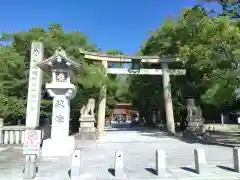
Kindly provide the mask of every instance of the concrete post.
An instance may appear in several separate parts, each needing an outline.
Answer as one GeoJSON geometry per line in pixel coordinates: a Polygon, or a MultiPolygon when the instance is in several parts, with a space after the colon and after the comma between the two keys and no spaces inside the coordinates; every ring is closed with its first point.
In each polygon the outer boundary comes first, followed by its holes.
{"type": "Polygon", "coordinates": [[[124,178],[125,176],[124,171],[123,156],[123,152],[121,151],[117,151],[115,155],[115,177],[118,178],[124,178]]]}
{"type": "Polygon", "coordinates": [[[204,149],[194,149],[194,153],[195,169],[198,174],[199,174],[203,172],[204,172],[204,170],[207,164],[206,157],[204,149]]]}
{"type": "MultiPolygon", "coordinates": [[[[99,139],[104,135],[105,119],[106,103],[106,86],[102,86],[100,91],[101,97],[99,100],[98,109],[98,118],[97,129],[98,139],[99,139]]],[[[104,65],[105,70],[107,69],[108,65],[107,61],[102,61],[103,67],[104,65]]],[[[107,74],[106,75],[107,77],[107,74]]]]}
{"type": "Polygon", "coordinates": [[[238,147],[234,147],[233,150],[233,155],[234,167],[234,171],[238,173],[240,173],[240,149],[238,147]]]}
{"type": "Polygon", "coordinates": [[[73,154],[72,156],[72,160],[71,175],[71,179],[75,179],[73,180],[77,179],[76,180],[80,178],[81,164],[81,157],[80,150],[76,150],[73,154]]]}
{"type": "Polygon", "coordinates": [[[166,171],[166,154],[164,150],[156,150],[156,174],[159,176],[164,176],[164,175],[166,171]]]}
{"type": "Polygon", "coordinates": [[[35,155],[26,155],[24,170],[24,178],[22,179],[34,179],[36,175],[37,170],[36,161],[37,156],[35,155]]]}
{"type": "Polygon", "coordinates": [[[163,86],[164,96],[165,106],[166,116],[168,132],[172,133],[170,134],[175,134],[175,126],[174,122],[173,107],[172,103],[171,88],[170,77],[169,73],[168,64],[166,63],[162,63],[163,81],[163,86]]]}

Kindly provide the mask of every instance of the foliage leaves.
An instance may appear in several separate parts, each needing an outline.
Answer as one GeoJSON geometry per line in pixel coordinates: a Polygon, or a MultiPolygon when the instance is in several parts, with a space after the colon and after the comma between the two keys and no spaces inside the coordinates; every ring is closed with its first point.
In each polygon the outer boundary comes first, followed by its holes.
{"type": "MultiPolygon", "coordinates": [[[[183,9],[182,13],[178,19],[174,20],[167,20],[154,32],[150,36],[146,42],[142,45],[141,54],[146,55],[173,56],[179,56],[181,60],[182,64],[175,63],[169,66],[172,68],[185,68],[187,72],[186,77],[171,77],[172,90],[175,115],[176,121],[180,121],[184,116],[186,99],[190,97],[196,98],[202,106],[211,106],[220,110],[227,106],[235,104],[235,97],[234,90],[240,83],[236,73],[234,73],[239,63],[240,33],[239,26],[237,22],[231,20],[225,16],[209,17],[207,11],[198,5],[196,7],[183,9]]],[[[136,107],[142,110],[145,117],[152,114],[152,110],[162,108],[163,102],[162,93],[162,81],[160,76],[133,76],[131,88],[134,95],[133,98],[136,107]],[[158,102],[156,104],[156,97],[158,102]]],[[[150,66],[153,68],[162,68],[159,66],[150,66]]]]}
{"type": "MultiPolygon", "coordinates": [[[[20,118],[25,118],[26,106],[26,100],[28,88],[28,78],[30,58],[30,49],[32,41],[39,41],[44,43],[44,58],[47,58],[53,55],[55,51],[58,47],[62,47],[66,51],[68,56],[75,61],[81,63],[83,67],[83,72],[74,76],[73,83],[77,86],[78,90],[76,97],[71,102],[73,113],[73,117],[79,116],[79,110],[89,97],[92,97],[98,99],[101,87],[105,84],[109,85],[108,90],[110,92],[109,101],[115,96],[116,87],[113,85],[117,80],[113,80],[105,75],[102,64],[88,61],[83,58],[79,52],[79,48],[90,51],[99,51],[99,48],[94,44],[90,42],[84,34],[78,31],[69,32],[65,32],[61,25],[57,24],[50,24],[47,30],[40,27],[35,27],[26,32],[4,33],[2,34],[1,41],[5,44],[11,44],[9,45],[0,47],[0,95],[0,115],[7,121],[14,122],[20,118]]],[[[52,101],[45,89],[44,84],[50,80],[49,74],[44,73],[41,107],[41,116],[47,116],[51,115],[52,107],[52,101]]],[[[111,104],[117,103],[115,101],[111,104]]]]}

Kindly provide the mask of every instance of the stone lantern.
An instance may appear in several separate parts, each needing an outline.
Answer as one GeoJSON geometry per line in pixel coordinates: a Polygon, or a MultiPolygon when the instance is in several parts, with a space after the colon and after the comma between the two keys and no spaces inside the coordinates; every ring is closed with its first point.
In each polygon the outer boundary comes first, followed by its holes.
{"type": "Polygon", "coordinates": [[[68,58],[66,54],[63,50],[59,48],[54,55],[36,65],[44,71],[51,72],[52,76],[52,81],[46,84],[46,88],[48,93],[53,99],[52,123],[51,130],[51,138],[43,141],[42,152],[42,156],[69,156],[74,151],[75,147],[75,140],[73,136],[69,136],[70,107],[70,100],[75,97],[77,89],[75,85],[71,83],[71,77],[74,71],[81,71],[81,65],[75,62],[68,58]]]}

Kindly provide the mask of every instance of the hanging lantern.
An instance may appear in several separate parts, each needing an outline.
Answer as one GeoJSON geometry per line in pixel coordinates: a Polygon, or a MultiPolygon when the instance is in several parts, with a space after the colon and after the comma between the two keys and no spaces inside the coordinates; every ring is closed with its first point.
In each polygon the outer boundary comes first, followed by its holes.
{"type": "Polygon", "coordinates": [[[131,62],[131,67],[130,71],[133,72],[140,72],[141,64],[141,59],[132,59],[131,62]]]}

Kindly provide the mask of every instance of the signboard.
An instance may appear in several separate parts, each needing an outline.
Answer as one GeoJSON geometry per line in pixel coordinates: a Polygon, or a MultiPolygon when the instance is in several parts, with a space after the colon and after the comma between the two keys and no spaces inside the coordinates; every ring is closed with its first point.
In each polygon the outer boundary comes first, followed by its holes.
{"type": "Polygon", "coordinates": [[[23,154],[27,154],[29,155],[34,154],[38,155],[40,151],[41,135],[41,130],[26,130],[25,133],[25,138],[23,148],[23,154]]]}

